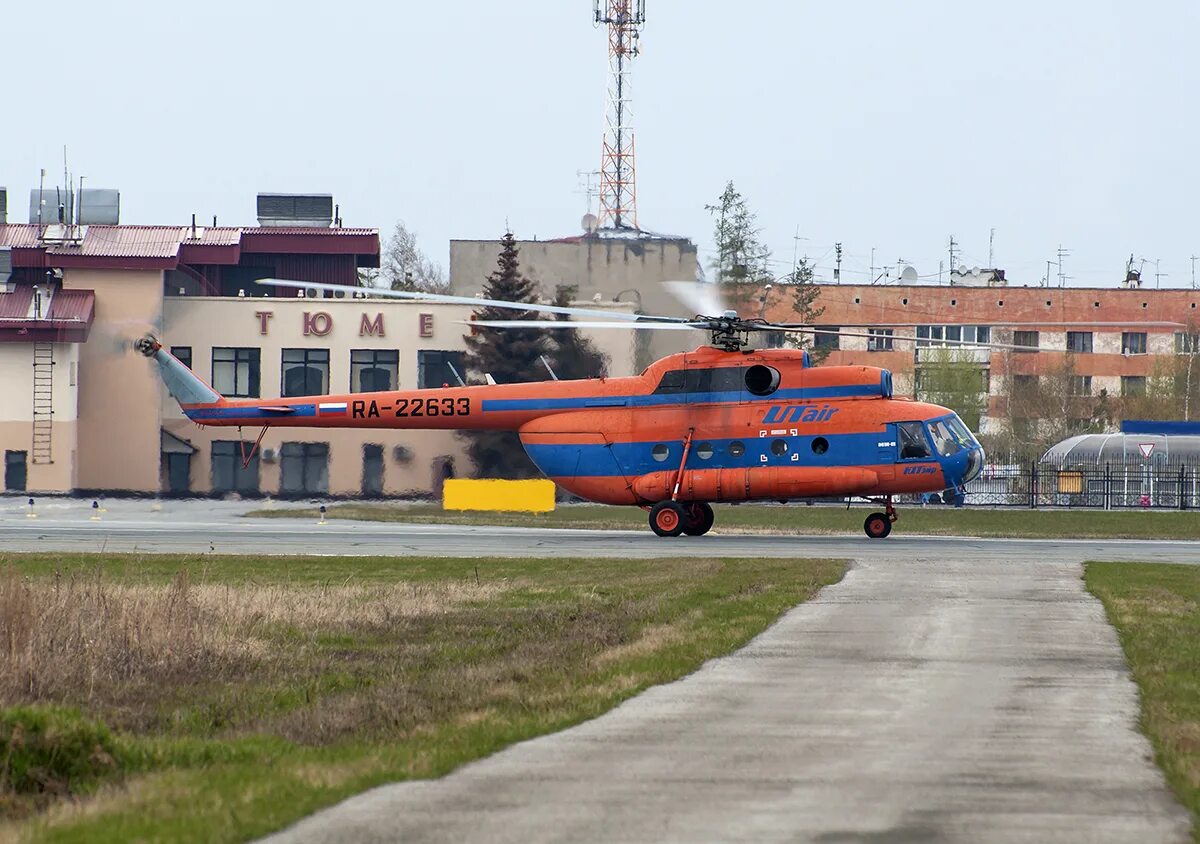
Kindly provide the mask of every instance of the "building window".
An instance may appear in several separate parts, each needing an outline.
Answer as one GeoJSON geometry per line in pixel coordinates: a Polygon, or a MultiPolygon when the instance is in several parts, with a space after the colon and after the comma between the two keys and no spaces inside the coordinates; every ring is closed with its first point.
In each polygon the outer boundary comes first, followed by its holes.
{"type": "Polygon", "coordinates": [[[1121,376],[1121,392],[1122,396],[1143,396],[1146,392],[1146,376],[1121,376]]]}
{"type": "Polygon", "coordinates": [[[282,390],[281,395],[285,397],[322,395],[328,392],[330,355],[328,349],[282,349],[282,390]]]}
{"type": "Polygon", "coordinates": [[[328,443],[284,442],[281,448],[281,472],[280,493],[287,495],[324,494],[328,492],[328,476],[329,448],[328,443]]]}
{"type": "Polygon", "coordinates": [[[212,442],[211,453],[212,492],[222,494],[229,493],[254,494],[259,493],[259,452],[254,447],[254,443],[247,441],[228,441],[218,440],[212,442]],[[253,456],[244,468],[242,451],[248,455],[254,450],[253,456]]]}
{"type": "Polygon", "coordinates": [[[363,466],[362,491],[364,496],[377,498],[383,496],[384,486],[384,447],[380,444],[363,444],[363,466]]]}
{"type": "Polygon", "coordinates": [[[1122,337],[1122,354],[1128,355],[1145,354],[1147,347],[1147,334],[1144,332],[1123,332],[1122,337]]]}
{"type": "Polygon", "coordinates": [[[1091,392],[1092,384],[1092,376],[1086,375],[1076,375],[1071,377],[1070,382],[1071,396],[1089,396],[1093,393],[1091,392]]]}
{"type": "Polygon", "coordinates": [[[445,386],[458,386],[460,382],[459,378],[464,376],[463,352],[454,351],[422,350],[418,352],[418,389],[439,388],[445,386]]]}
{"type": "Polygon", "coordinates": [[[1081,331],[1068,331],[1066,335],[1066,347],[1068,352],[1081,353],[1092,353],[1093,349],[1093,333],[1081,331]]]}
{"type": "Polygon", "coordinates": [[[814,335],[813,345],[815,349],[834,350],[839,349],[839,326],[813,326],[817,331],[822,332],[814,335]]]}
{"type": "Polygon", "coordinates": [[[399,353],[397,350],[388,350],[360,349],[351,351],[351,362],[350,389],[352,393],[385,391],[397,389],[399,353]]]}
{"type": "Polygon", "coordinates": [[[1014,394],[1026,393],[1024,394],[1035,392],[1038,388],[1038,376],[1017,374],[1012,376],[1012,387],[1014,394]]]}
{"type": "Polygon", "coordinates": [[[1175,350],[1177,354],[1193,354],[1200,350],[1200,334],[1181,332],[1176,332],[1174,336],[1175,338],[1175,350]]]}
{"type": "Polygon", "coordinates": [[[169,353],[189,369],[192,369],[192,347],[188,346],[172,346],[169,353]]]}
{"type": "Polygon", "coordinates": [[[867,349],[872,352],[885,351],[893,351],[893,343],[894,329],[868,329],[867,349]]]}
{"type": "Polygon", "coordinates": [[[212,388],[225,397],[250,398],[260,397],[260,349],[255,348],[214,347],[212,351],[212,388]]]}
{"type": "Polygon", "coordinates": [[[917,347],[939,346],[950,346],[969,345],[977,343],[985,344],[990,342],[990,326],[962,325],[929,325],[916,327],[917,347]]]}
{"type": "Polygon", "coordinates": [[[1036,351],[1039,345],[1039,331],[1017,330],[1013,332],[1013,345],[1026,348],[1019,348],[1015,351],[1024,352],[1029,352],[1036,351]]]}

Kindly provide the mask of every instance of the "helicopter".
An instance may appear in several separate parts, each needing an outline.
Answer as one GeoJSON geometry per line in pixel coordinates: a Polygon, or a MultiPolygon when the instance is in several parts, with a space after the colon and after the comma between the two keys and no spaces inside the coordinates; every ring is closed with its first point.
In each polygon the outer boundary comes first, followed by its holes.
{"type": "MultiPolygon", "coordinates": [[[[537,469],[567,491],[590,502],[644,508],[653,532],[661,537],[704,536],[714,525],[713,503],[863,498],[882,508],[866,516],[862,529],[870,539],[886,539],[897,519],[894,496],[963,490],[984,469],[984,448],[956,413],[946,407],[894,396],[889,370],[859,365],[813,366],[806,350],[795,348],[755,348],[750,338],[759,332],[824,333],[810,325],[745,318],[730,310],[690,318],[658,316],[407,291],[371,290],[371,295],[576,317],[572,321],[532,319],[474,320],[463,325],[491,329],[544,327],[708,332],[709,342],[692,351],[665,356],[634,376],[464,386],[270,399],[231,400],[221,396],[149,334],[134,342],[136,350],[157,363],[162,380],[189,420],[205,426],[261,427],[254,449],[273,427],[328,427],[514,431],[537,469]]],[[[344,293],[346,286],[263,278],[259,284],[344,293]]],[[[990,342],[989,347],[1026,348],[990,342]]]]}

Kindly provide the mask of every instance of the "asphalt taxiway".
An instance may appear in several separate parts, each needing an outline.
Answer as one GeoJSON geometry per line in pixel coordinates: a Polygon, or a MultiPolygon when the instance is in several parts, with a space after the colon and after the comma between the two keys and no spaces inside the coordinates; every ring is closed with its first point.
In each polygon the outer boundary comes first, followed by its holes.
{"type": "Polygon", "coordinates": [[[855,561],[844,579],[789,613],[748,646],[675,683],[659,686],[578,727],[513,746],[437,780],[385,785],[318,813],[270,839],[277,842],[525,841],[1123,841],[1190,841],[1190,818],[1169,791],[1138,728],[1138,698],[1114,631],[1081,580],[1084,560],[1200,562],[1200,546],[1187,542],[1011,540],[893,536],[879,542],[860,537],[713,536],[665,541],[647,533],[235,519],[236,508],[196,507],[150,513],[134,503],[101,515],[99,523],[69,507],[28,520],[11,508],[0,513],[0,550],[113,550],[268,553],[604,556],[832,556],[855,561]]]}

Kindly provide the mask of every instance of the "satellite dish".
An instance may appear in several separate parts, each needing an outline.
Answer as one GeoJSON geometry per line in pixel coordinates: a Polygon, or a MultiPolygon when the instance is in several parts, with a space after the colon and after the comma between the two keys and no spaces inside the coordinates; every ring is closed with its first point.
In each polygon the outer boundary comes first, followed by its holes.
{"type": "Polygon", "coordinates": [[[914,267],[910,265],[906,265],[902,270],[899,277],[902,282],[914,282],[918,281],[918,274],[914,267]]]}
{"type": "Polygon", "coordinates": [[[980,268],[978,267],[973,267],[970,272],[972,276],[978,276],[980,273],[980,268]]]}
{"type": "Polygon", "coordinates": [[[968,271],[965,265],[959,265],[956,272],[960,275],[967,275],[968,271]]]}
{"type": "Polygon", "coordinates": [[[598,216],[588,213],[581,218],[581,226],[585,232],[590,233],[596,231],[598,224],[598,216]]]}

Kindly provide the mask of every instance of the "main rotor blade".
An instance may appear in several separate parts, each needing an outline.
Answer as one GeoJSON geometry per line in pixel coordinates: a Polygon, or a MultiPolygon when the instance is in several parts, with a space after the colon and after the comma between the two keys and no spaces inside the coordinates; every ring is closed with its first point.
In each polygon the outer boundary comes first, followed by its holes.
{"type": "MultiPolygon", "coordinates": [[[[1182,323],[1167,321],[1142,321],[1138,320],[1122,321],[1049,321],[1034,320],[1030,321],[990,321],[985,324],[994,328],[1053,327],[1126,327],[1181,328],[1186,326],[1182,323]]],[[[929,322],[911,323],[872,321],[869,325],[884,328],[912,328],[934,324],[929,322]]],[[[767,330],[779,330],[808,327],[805,323],[763,323],[771,327],[767,330]]]]}
{"type": "Polygon", "coordinates": [[[504,328],[545,328],[566,329],[573,328],[596,329],[607,329],[611,328],[633,330],[704,330],[710,327],[704,323],[660,323],[656,322],[628,323],[546,320],[457,320],[459,324],[477,327],[504,328]]]}
{"type": "Polygon", "coordinates": [[[257,284],[306,290],[311,289],[352,294],[361,292],[371,296],[447,304],[464,304],[479,307],[489,307],[528,312],[550,313],[635,322],[662,322],[666,323],[689,322],[684,318],[651,316],[631,313],[619,310],[607,310],[566,307],[526,302],[513,302],[462,296],[455,296],[412,291],[399,291],[381,288],[360,287],[267,278],[255,280],[257,284]]]}

